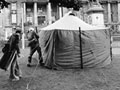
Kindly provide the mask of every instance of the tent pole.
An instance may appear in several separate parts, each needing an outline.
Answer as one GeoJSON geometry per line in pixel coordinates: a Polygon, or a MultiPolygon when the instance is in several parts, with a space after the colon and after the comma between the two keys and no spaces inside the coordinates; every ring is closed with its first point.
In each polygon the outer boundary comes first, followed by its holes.
{"type": "Polygon", "coordinates": [[[81,65],[81,69],[83,69],[83,63],[82,50],[82,45],[81,32],[81,28],[79,26],[79,33],[80,45],[80,53],[81,65]]]}
{"type": "Polygon", "coordinates": [[[54,31],[53,36],[53,58],[52,65],[52,69],[54,69],[55,59],[55,45],[56,35],[56,31],[54,31]]]}
{"type": "Polygon", "coordinates": [[[111,41],[112,38],[110,30],[109,29],[109,33],[110,37],[109,35],[110,39],[110,49],[111,61],[112,59],[112,45],[111,47],[112,43],[112,39],[111,41]]]}

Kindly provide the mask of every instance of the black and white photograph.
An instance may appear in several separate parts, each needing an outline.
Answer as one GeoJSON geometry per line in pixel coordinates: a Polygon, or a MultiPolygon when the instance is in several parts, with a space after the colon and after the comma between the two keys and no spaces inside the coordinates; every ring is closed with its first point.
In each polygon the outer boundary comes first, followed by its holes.
{"type": "Polygon", "coordinates": [[[120,90],[120,0],[0,0],[0,90],[120,90]]]}

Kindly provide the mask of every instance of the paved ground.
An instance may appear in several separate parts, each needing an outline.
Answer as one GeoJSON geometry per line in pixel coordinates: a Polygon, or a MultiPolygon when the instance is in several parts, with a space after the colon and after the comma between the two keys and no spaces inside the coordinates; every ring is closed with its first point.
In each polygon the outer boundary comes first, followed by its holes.
{"type": "Polygon", "coordinates": [[[116,55],[120,54],[120,42],[116,42],[112,43],[112,45],[113,49],[112,47],[112,52],[115,56],[116,55]]]}

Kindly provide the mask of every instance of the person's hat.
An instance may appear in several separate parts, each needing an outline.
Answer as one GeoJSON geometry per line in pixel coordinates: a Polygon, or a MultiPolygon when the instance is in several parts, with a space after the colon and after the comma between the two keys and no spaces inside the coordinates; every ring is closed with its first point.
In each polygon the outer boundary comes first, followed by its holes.
{"type": "Polygon", "coordinates": [[[20,30],[16,30],[16,33],[18,33],[22,34],[22,31],[20,30]]]}
{"type": "Polygon", "coordinates": [[[34,28],[31,27],[31,29],[30,27],[28,31],[34,31],[34,28]]]}
{"type": "Polygon", "coordinates": [[[16,29],[16,26],[11,27],[14,29],[16,29]]]}
{"type": "Polygon", "coordinates": [[[17,30],[21,30],[21,28],[20,27],[16,27],[17,30]]]}

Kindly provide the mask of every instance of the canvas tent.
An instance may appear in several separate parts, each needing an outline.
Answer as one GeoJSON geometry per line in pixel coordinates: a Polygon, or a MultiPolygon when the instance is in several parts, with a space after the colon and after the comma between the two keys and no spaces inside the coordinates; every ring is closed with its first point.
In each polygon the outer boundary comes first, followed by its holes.
{"type": "Polygon", "coordinates": [[[86,23],[77,17],[73,15],[70,13],[69,13],[54,23],[44,28],[42,28],[39,34],[40,36],[40,44],[42,52],[44,62],[46,67],[51,68],[63,68],[65,69],[70,68],[68,69],[75,68],[80,68],[81,66],[81,50],[82,52],[83,66],[86,67],[103,67],[109,64],[110,64],[111,60],[110,51],[110,41],[109,32],[107,28],[103,27],[99,27],[90,25],[86,23]],[[79,30],[79,26],[81,29],[81,41],[80,39],[79,30]],[[82,45],[82,50],[80,47],[81,43],[82,45]]]}

